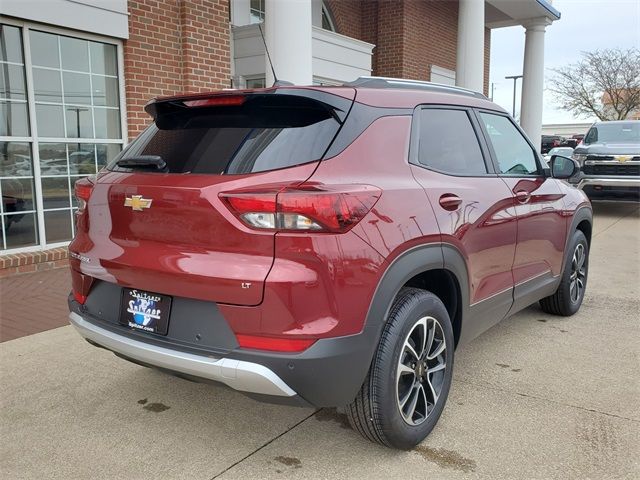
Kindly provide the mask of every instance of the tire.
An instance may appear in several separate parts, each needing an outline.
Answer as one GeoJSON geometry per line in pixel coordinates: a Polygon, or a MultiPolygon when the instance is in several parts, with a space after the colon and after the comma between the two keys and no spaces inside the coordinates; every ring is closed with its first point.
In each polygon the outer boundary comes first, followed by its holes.
{"type": "Polygon", "coordinates": [[[454,336],[448,313],[440,299],[430,292],[414,288],[402,288],[395,299],[368,374],[354,401],[346,409],[351,426],[367,439],[390,447],[408,450],[418,444],[431,432],[438,420],[445,405],[451,384],[454,354],[454,336]],[[425,361],[415,361],[415,357],[410,348],[425,361]],[[425,349],[420,348],[421,343],[425,343],[425,349]]]}
{"type": "Polygon", "coordinates": [[[567,251],[567,255],[561,280],[556,292],[552,295],[540,300],[540,304],[543,311],[554,315],[565,316],[570,316],[576,313],[579,309],[583,300],[586,289],[588,273],[589,245],[584,233],[580,230],[576,230],[573,235],[567,251]]]}

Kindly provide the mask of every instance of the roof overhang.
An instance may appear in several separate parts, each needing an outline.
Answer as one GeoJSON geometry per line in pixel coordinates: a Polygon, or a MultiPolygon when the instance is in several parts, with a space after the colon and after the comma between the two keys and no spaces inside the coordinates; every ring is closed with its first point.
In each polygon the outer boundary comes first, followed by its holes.
{"type": "Polygon", "coordinates": [[[486,0],[485,5],[485,24],[487,28],[499,28],[520,25],[526,25],[533,20],[541,20],[550,23],[559,19],[561,15],[547,0],[486,0]]]}

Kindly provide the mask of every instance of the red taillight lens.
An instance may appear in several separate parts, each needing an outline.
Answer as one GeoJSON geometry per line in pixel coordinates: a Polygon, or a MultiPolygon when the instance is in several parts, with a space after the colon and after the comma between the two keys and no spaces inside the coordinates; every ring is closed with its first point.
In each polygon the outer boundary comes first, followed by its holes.
{"type": "Polygon", "coordinates": [[[253,349],[270,351],[289,352],[300,352],[305,350],[315,343],[317,339],[296,339],[268,337],[247,335],[237,334],[236,337],[241,348],[253,349]]]}
{"type": "Polygon", "coordinates": [[[382,193],[378,188],[366,185],[331,186],[307,184],[293,188],[283,188],[278,192],[271,191],[267,193],[259,191],[251,192],[227,192],[220,195],[234,213],[248,226],[257,229],[268,229],[282,231],[310,231],[344,233],[358,223],[374,206],[382,193]]]}
{"type": "Polygon", "coordinates": [[[186,100],[183,102],[185,106],[190,107],[217,106],[237,106],[242,105],[245,101],[247,97],[243,95],[222,95],[209,98],[192,100],[186,100]]]}
{"type": "Polygon", "coordinates": [[[79,212],[80,211],[84,210],[92,192],[94,184],[87,179],[88,178],[84,178],[79,180],[75,183],[74,190],[75,195],[77,199],[79,212]]]}
{"type": "Polygon", "coordinates": [[[75,300],[79,303],[83,305],[86,301],[87,297],[86,295],[83,295],[78,292],[74,290],[73,292],[73,296],[75,300]]]}

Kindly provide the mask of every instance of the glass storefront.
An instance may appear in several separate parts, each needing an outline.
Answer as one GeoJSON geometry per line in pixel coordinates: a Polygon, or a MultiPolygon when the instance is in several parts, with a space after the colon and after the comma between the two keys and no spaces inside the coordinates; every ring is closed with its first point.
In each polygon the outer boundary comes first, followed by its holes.
{"type": "Polygon", "coordinates": [[[121,150],[123,145],[120,105],[121,97],[117,45],[43,31],[34,26],[24,27],[2,24],[0,28],[0,180],[2,231],[1,251],[8,251],[28,247],[51,245],[69,241],[74,233],[73,213],[76,207],[72,188],[77,179],[94,174],[121,150]]]}

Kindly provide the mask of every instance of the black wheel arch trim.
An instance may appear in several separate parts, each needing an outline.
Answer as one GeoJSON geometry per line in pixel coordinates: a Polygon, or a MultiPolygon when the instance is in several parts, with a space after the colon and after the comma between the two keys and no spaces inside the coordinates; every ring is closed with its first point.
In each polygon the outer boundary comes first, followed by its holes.
{"type": "Polygon", "coordinates": [[[569,249],[569,245],[572,239],[574,232],[578,229],[578,225],[584,221],[588,222],[591,228],[591,235],[586,235],[590,251],[591,250],[593,222],[593,212],[591,206],[583,205],[576,210],[571,220],[570,226],[568,227],[565,242],[565,248],[563,258],[563,265],[560,277],[564,274],[564,268],[565,270],[567,256],[570,254],[569,249]]]}

